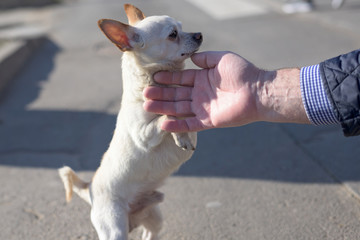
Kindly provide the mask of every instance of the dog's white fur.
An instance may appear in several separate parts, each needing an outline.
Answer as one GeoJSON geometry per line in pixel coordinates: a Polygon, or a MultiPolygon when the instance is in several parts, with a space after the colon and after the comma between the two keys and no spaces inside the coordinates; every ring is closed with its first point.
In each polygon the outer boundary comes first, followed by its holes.
{"type": "Polygon", "coordinates": [[[161,70],[175,71],[183,69],[185,59],[198,49],[202,41],[200,32],[196,34],[182,32],[181,24],[168,16],[159,16],[145,17],[141,11],[132,5],[126,4],[125,9],[130,25],[107,19],[99,21],[99,25],[106,36],[124,52],[122,61],[123,79],[123,90],[122,101],[113,138],[108,149],[104,155],[101,164],[90,183],[83,182],[68,166],[58,170],[65,186],[67,200],[70,201],[73,189],[81,197],[91,204],[91,220],[98,234],[100,240],[128,240],[128,232],[141,224],[144,228],[142,240],[156,240],[162,224],[162,218],[157,204],[163,200],[163,195],[156,191],[167,177],[179,168],[179,166],[191,157],[196,145],[196,133],[169,133],[161,130],[160,125],[169,116],[162,116],[147,112],[143,110],[144,98],[142,92],[145,87],[154,83],[153,74],[161,70]]]}

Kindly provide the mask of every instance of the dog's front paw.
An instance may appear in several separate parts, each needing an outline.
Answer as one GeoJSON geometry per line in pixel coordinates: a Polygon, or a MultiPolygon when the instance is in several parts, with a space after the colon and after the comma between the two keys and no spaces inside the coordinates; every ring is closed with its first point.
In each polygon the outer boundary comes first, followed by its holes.
{"type": "Polygon", "coordinates": [[[172,133],[172,135],[177,146],[178,146],[184,150],[193,151],[195,150],[195,147],[190,138],[188,134],[189,133],[172,133]]]}

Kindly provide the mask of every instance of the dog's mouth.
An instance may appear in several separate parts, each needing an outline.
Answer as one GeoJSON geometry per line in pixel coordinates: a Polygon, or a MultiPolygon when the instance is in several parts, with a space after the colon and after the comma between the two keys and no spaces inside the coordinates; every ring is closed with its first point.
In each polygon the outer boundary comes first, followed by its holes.
{"type": "Polygon", "coordinates": [[[198,49],[197,49],[193,51],[188,53],[182,53],[181,56],[183,57],[184,56],[189,57],[194,54],[194,53],[198,51],[198,49]]]}

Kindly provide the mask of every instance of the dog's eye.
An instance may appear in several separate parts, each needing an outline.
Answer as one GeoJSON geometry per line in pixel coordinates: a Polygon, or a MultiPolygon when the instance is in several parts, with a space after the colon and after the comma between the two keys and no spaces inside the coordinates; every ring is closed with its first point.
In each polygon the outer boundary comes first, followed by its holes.
{"type": "Polygon", "coordinates": [[[178,34],[177,30],[173,30],[169,36],[167,36],[171,39],[176,39],[178,35],[178,34]]]}

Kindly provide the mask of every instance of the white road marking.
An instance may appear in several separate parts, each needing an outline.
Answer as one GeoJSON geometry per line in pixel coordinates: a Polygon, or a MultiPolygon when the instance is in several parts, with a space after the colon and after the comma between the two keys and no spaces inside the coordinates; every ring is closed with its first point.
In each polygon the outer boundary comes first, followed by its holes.
{"type": "Polygon", "coordinates": [[[209,202],[206,204],[206,208],[216,208],[221,207],[222,204],[221,203],[217,201],[212,201],[214,202],[209,202]]]}
{"type": "Polygon", "coordinates": [[[215,19],[220,20],[224,20],[234,18],[245,17],[255,15],[260,15],[269,12],[266,7],[259,4],[254,3],[254,1],[246,0],[185,0],[187,1],[195,6],[215,19]]]}

